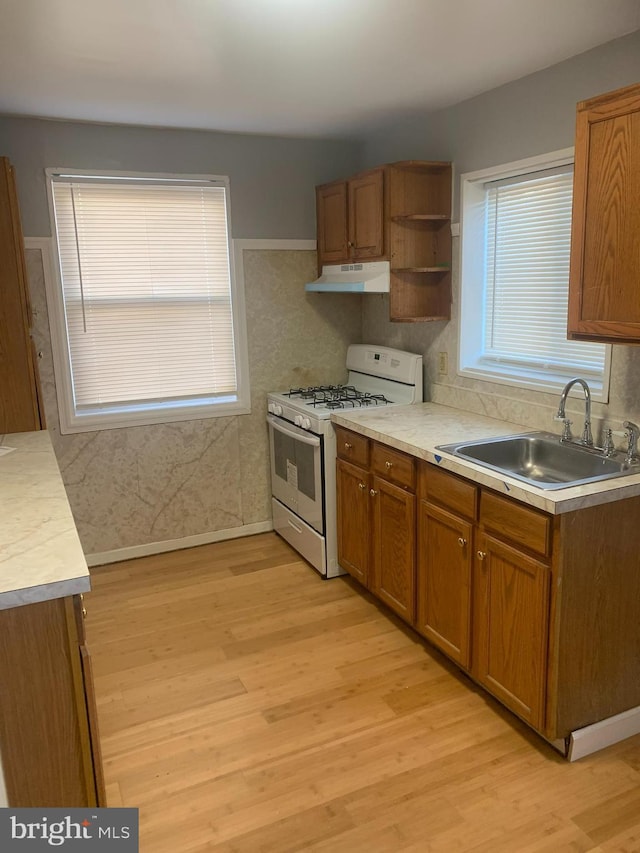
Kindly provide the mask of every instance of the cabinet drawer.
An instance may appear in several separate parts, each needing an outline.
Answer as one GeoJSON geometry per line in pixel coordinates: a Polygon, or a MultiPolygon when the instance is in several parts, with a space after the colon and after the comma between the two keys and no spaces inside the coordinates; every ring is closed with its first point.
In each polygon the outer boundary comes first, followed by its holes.
{"type": "Polygon", "coordinates": [[[336,432],[337,454],[338,457],[364,468],[369,468],[369,440],[363,436],[338,426],[334,427],[336,432]]]}
{"type": "Polygon", "coordinates": [[[480,522],[487,529],[492,531],[501,537],[510,540],[518,546],[526,548],[548,558],[551,552],[551,537],[552,529],[550,516],[544,513],[490,492],[483,491],[481,496],[480,509],[480,522]]]}
{"type": "Polygon", "coordinates": [[[420,468],[419,486],[420,498],[448,509],[461,516],[474,520],[477,514],[478,496],[479,489],[473,484],[432,464],[424,462],[420,468]]]}
{"type": "Polygon", "coordinates": [[[411,490],[415,490],[415,460],[411,456],[378,443],[372,443],[372,469],[375,474],[393,483],[411,490]]]}

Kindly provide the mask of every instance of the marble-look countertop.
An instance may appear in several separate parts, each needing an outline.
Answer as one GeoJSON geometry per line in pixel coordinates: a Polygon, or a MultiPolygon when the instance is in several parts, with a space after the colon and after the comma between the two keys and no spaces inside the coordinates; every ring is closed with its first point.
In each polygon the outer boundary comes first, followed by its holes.
{"type": "Polygon", "coordinates": [[[551,514],[558,514],[640,495],[640,473],[610,480],[555,490],[544,490],[435,449],[440,445],[464,441],[470,441],[534,431],[530,427],[498,420],[433,403],[422,403],[377,410],[332,413],[331,419],[334,423],[444,468],[551,514]]]}
{"type": "Polygon", "coordinates": [[[90,590],[89,573],[49,435],[46,431],[0,435],[0,610],[83,592],[90,590]],[[5,455],[2,448],[14,448],[5,455]]]}

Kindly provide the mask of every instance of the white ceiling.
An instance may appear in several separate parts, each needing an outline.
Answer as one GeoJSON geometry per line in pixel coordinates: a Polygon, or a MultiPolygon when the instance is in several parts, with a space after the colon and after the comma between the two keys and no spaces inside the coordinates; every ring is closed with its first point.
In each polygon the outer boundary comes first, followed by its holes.
{"type": "Polygon", "coordinates": [[[437,109],[460,101],[553,64],[640,28],[640,0],[0,0],[0,112],[60,118],[303,136],[350,136],[399,112],[437,109]]]}

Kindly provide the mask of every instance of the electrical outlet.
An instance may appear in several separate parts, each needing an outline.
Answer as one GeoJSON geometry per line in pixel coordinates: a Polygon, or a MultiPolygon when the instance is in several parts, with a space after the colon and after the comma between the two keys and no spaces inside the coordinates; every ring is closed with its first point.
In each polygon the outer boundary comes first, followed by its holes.
{"type": "Polygon", "coordinates": [[[448,354],[445,350],[445,352],[440,352],[439,355],[438,369],[440,374],[448,374],[448,354]]]}

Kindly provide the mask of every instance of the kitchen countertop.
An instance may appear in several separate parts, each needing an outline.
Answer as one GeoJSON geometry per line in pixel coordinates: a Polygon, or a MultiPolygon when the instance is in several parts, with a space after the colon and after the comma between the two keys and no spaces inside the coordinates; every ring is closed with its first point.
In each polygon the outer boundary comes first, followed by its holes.
{"type": "Polygon", "coordinates": [[[435,449],[438,445],[503,436],[535,431],[526,426],[494,419],[434,403],[422,403],[375,410],[332,413],[331,419],[334,423],[444,468],[551,514],[558,514],[640,495],[640,474],[556,490],[544,490],[435,449]]]}
{"type": "Polygon", "coordinates": [[[9,453],[0,455],[0,610],[88,591],[90,587],[89,573],[49,435],[46,431],[0,435],[0,448],[15,448],[9,453]]]}

